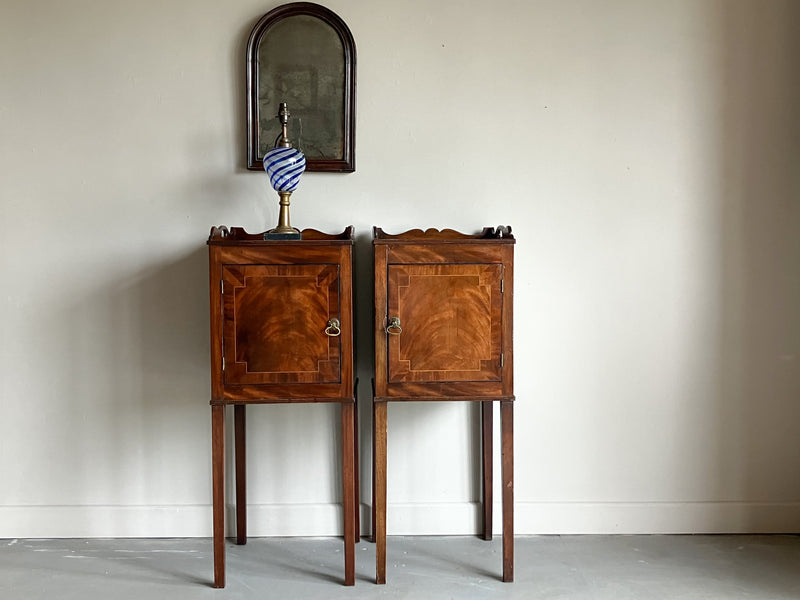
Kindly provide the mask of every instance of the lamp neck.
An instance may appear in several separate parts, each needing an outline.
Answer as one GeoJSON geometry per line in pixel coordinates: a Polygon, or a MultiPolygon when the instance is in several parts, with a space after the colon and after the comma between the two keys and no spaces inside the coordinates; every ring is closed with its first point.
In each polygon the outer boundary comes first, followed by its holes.
{"type": "Polygon", "coordinates": [[[280,103],[279,110],[277,117],[281,125],[281,133],[276,146],[281,147],[291,148],[292,146],[288,136],[288,125],[289,117],[291,116],[286,103],[280,103]]]}
{"type": "Polygon", "coordinates": [[[292,232],[297,231],[291,227],[289,213],[290,200],[291,192],[278,192],[280,197],[279,207],[280,205],[278,223],[276,228],[272,231],[277,233],[292,232]]]}

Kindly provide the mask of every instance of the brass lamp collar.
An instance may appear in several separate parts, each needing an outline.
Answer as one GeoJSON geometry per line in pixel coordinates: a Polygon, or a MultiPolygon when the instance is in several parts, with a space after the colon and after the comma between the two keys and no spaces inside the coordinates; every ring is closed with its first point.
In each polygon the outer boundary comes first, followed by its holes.
{"type": "Polygon", "coordinates": [[[277,227],[268,232],[280,234],[287,233],[295,233],[299,231],[290,225],[289,210],[291,192],[278,192],[280,198],[279,207],[280,205],[278,223],[277,227]]]}

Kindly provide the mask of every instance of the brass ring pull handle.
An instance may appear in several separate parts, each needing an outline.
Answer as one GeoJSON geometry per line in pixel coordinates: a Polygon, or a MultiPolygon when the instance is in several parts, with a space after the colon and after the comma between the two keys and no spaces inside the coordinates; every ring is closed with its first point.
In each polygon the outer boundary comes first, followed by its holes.
{"type": "Polygon", "coordinates": [[[336,337],[340,335],[341,331],[340,325],[340,321],[336,318],[332,318],[328,320],[326,329],[324,333],[330,337],[336,337]]]}
{"type": "Polygon", "coordinates": [[[391,335],[400,335],[402,332],[401,322],[399,317],[390,317],[388,320],[388,324],[386,328],[386,332],[391,335]]]}

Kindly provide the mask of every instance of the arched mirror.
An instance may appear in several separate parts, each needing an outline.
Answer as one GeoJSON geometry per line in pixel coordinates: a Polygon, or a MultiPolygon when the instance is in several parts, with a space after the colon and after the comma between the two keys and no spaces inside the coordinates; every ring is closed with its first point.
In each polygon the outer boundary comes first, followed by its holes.
{"type": "Polygon", "coordinates": [[[248,152],[248,169],[261,171],[263,155],[272,148],[280,130],[280,124],[275,117],[280,103],[286,102],[290,111],[289,138],[294,146],[306,155],[307,171],[353,172],[355,168],[355,85],[356,51],[352,34],[344,21],[327,8],[313,3],[301,2],[283,5],[271,11],[259,20],[250,35],[247,52],[248,152]]]}

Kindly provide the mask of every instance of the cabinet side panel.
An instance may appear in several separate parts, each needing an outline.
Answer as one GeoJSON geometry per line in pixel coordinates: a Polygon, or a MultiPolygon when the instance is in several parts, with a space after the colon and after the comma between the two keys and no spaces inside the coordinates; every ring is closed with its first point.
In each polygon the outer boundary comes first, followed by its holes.
{"type": "Polygon", "coordinates": [[[385,330],[387,305],[387,261],[388,247],[384,245],[374,245],[374,287],[375,293],[374,312],[375,344],[375,392],[377,396],[387,396],[387,376],[388,372],[387,353],[387,334],[385,330]]]}
{"type": "Polygon", "coordinates": [[[340,246],[340,270],[339,285],[341,332],[340,337],[341,347],[341,376],[342,396],[348,396],[354,394],[354,335],[355,323],[353,311],[353,260],[352,245],[340,246]]]}
{"type": "Polygon", "coordinates": [[[221,272],[220,249],[215,246],[209,246],[209,276],[210,320],[210,336],[211,344],[210,348],[211,370],[211,399],[221,399],[223,395],[222,368],[222,321],[221,286],[222,276],[221,272]]]}
{"type": "Polygon", "coordinates": [[[514,288],[514,245],[508,245],[503,248],[504,275],[503,312],[502,320],[503,324],[503,345],[504,351],[503,382],[503,394],[508,395],[514,395],[513,379],[514,369],[513,340],[513,310],[514,288]]]}

